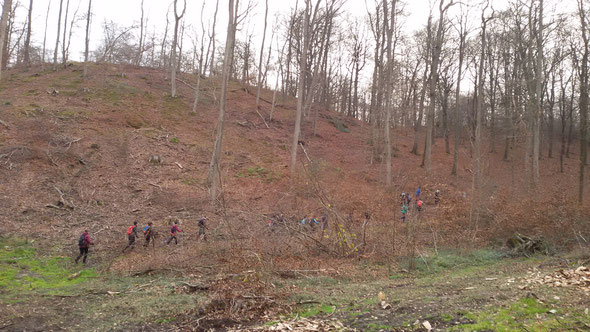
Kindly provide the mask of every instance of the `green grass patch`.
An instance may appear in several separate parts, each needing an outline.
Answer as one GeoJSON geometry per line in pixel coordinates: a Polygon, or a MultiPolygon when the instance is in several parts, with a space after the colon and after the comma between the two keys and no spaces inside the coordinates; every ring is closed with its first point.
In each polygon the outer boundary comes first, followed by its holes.
{"type": "Polygon", "coordinates": [[[0,238],[0,292],[9,295],[18,295],[29,292],[35,292],[41,290],[47,291],[50,293],[57,293],[61,289],[87,281],[97,275],[94,269],[86,269],[81,271],[79,276],[70,280],[68,277],[77,271],[69,266],[69,258],[56,256],[41,256],[27,241],[14,239],[4,239],[0,238]]]}
{"type": "Polygon", "coordinates": [[[275,172],[266,168],[259,166],[253,166],[255,167],[250,167],[245,171],[240,172],[235,176],[239,177],[258,178],[268,183],[278,180],[283,176],[275,172]]]}
{"type": "Polygon", "coordinates": [[[421,274],[434,274],[449,270],[462,269],[473,267],[487,266],[496,263],[506,256],[503,253],[488,249],[481,249],[465,253],[449,250],[445,250],[439,251],[438,255],[423,257],[407,258],[409,257],[401,257],[400,262],[403,267],[409,270],[410,261],[413,260],[413,264],[416,271],[421,274]]]}
{"type": "Polygon", "coordinates": [[[315,316],[327,314],[332,314],[335,310],[335,306],[330,305],[326,304],[319,304],[317,305],[312,305],[302,309],[297,312],[296,313],[297,316],[304,318],[314,317],[315,316]]]}
{"type": "Polygon", "coordinates": [[[590,316],[581,312],[573,311],[565,314],[560,311],[568,309],[563,308],[550,312],[551,308],[549,305],[539,302],[537,299],[525,297],[504,308],[494,308],[478,313],[468,313],[464,316],[476,323],[466,324],[455,327],[451,330],[470,331],[513,331],[517,330],[536,331],[564,330],[579,330],[590,325],[590,316]]]}

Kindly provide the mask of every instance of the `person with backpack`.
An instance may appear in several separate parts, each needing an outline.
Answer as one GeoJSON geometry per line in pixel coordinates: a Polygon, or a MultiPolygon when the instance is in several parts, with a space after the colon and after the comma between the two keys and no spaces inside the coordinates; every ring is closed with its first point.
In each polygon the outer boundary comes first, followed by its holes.
{"type": "Polygon", "coordinates": [[[420,199],[418,199],[417,202],[417,208],[418,212],[421,212],[423,203],[424,202],[420,199]]]}
{"type": "Polygon", "coordinates": [[[411,196],[412,195],[408,194],[406,196],[406,205],[409,206],[410,206],[411,200],[411,196]]]}
{"type": "Polygon", "coordinates": [[[153,240],[153,233],[152,222],[148,222],[148,225],[144,227],[143,233],[144,233],[145,240],[144,247],[148,247],[150,240],[155,248],[155,243],[153,240]]]}
{"type": "Polygon", "coordinates": [[[436,206],[438,206],[440,199],[439,193],[440,195],[440,193],[438,189],[435,192],[435,197],[434,202],[436,206]]]}
{"type": "Polygon", "coordinates": [[[202,237],[205,242],[207,239],[205,229],[209,229],[208,228],[206,225],[207,218],[206,217],[202,217],[198,222],[199,232],[198,240],[202,239],[200,238],[202,237]]]}
{"type": "Polygon", "coordinates": [[[77,264],[80,258],[83,256],[83,263],[86,264],[87,260],[88,250],[89,252],[89,246],[94,244],[91,240],[87,230],[86,230],[80,235],[79,239],[78,244],[80,252],[79,256],[75,259],[75,263],[77,264]]]}
{"type": "Polygon", "coordinates": [[[402,214],[401,218],[402,222],[405,222],[406,221],[407,207],[404,203],[401,209],[401,214],[402,214]]]}
{"type": "Polygon", "coordinates": [[[416,191],[416,199],[418,200],[420,197],[421,192],[421,188],[419,185],[416,191]]]}
{"type": "Polygon", "coordinates": [[[170,233],[171,233],[170,237],[167,242],[167,244],[168,246],[173,238],[175,240],[175,244],[178,244],[177,236],[177,232],[182,232],[178,227],[178,221],[174,221],[174,223],[171,228],[170,233]]]}
{"type": "Polygon", "coordinates": [[[127,230],[126,234],[128,238],[128,245],[124,248],[122,252],[124,253],[125,252],[127,248],[132,248],[129,250],[133,250],[136,238],[138,238],[137,231],[136,233],[137,225],[137,221],[134,221],[133,225],[129,226],[127,230]]]}

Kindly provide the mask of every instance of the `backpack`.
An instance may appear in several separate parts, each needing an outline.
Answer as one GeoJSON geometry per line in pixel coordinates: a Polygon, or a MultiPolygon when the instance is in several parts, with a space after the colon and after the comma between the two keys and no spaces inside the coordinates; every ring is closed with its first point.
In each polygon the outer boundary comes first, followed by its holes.
{"type": "Polygon", "coordinates": [[[134,225],[133,225],[129,227],[126,233],[127,235],[131,235],[133,232],[136,226],[134,225]]]}
{"type": "Polygon", "coordinates": [[[143,230],[144,234],[146,235],[148,234],[150,230],[149,225],[147,226],[145,226],[143,230]]]}
{"type": "Polygon", "coordinates": [[[174,224],[171,228],[170,232],[173,233],[175,233],[176,228],[174,224]]]}
{"type": "Polygon", "coordinates": [[[87,245],[86,240],[85,234],[83,234],[85,233],[81,234],[78,241],[78,245],[79,247],[83,247],[87,245]]]}

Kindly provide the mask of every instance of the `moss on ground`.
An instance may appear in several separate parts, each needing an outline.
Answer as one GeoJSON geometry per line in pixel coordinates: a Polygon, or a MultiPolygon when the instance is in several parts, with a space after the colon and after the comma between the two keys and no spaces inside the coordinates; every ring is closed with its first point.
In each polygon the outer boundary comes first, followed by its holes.
{"type": "Polygon", "coordinates": [[[58,256],[43,256],[25,240],[11,239],[6,239],[0,238],[0,296],[5,297],[23,296],[23,294],[44,291],[50,293],[55,293],[68,287],[85,282],[93,278],[97,275],[94,269],[84,269],[79,271],[69,263],[69,258],[58,256]],[[74,278],[68,278],[76,272],[80,274],[74,278]]]}

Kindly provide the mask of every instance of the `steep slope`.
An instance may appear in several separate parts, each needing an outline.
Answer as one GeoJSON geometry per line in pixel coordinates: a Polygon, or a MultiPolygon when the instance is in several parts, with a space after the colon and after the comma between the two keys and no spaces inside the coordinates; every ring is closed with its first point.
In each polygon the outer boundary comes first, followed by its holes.
{"type": "MultiPolygon", "coordinates": [[[[395,129],[394,189],[388,193],[383,186],[383,166],[379,161],[371,164],[370,129],[368,125],[333,112],[320,110],[318,137],[312,135],[311,117],[305,121],[302,131],[307,155],[300,153],[301,167],[296,178],[289,178],[288,162],[294,115],[294,100],[287,98],[268,123],[269,103],[264,101],[258,113],[252,96],[235,82],[230,88],[222,167],[224,195],[222,205],[214,209],[209,203],[205,184],[215,131],[218,84],[214,79],[205,80],[197,113],[191,111],[194,91],[189,87],[194,78],[183,74],[178,98],[169,97],[169,82],[164,72],[155,69],[109,65],[91,65],[89,81],[81,80],[81,65],[74,64],[54,72],[33,68],[28,71],[9,70],[0,93],[0,137],[0,178],[2,189],[0,197],[0,233],[32,238],[70,249],[81,229],[88,229],[99,240],[97,248],[102,261],[111,262],[121,249],[124,230],[131,221],[152,222],[165,234],[170,218],[179,218],[189,232],[196,232],[195,221],[202,215],[208,215],[215,239],[228,241],[228,246],[249,239],[253,247],[266,247],[259,239],[266,236],[267,220],[272,215],[282,213],[294,219],[328,213],[340,226],[331,228],[335,238],[326,241],[329,248],[343,248],[341,254],[358,248],[362,214],[367,210],[374,216],[366,252],[403,254],[406,247],[404,225],[400,226],[397,199],[400,191],[414,192],[417,185],[422,185],[427,208],[420,220],[425,231],[418,240],[427,245],[433,225],[443,237],[439,241],[451,243],[465,235],[469,220],[472,175],[468,145],[461,148],[459,177],[449,176],[453,156],[445,153],[440,140],[434,150],[432,176],[428,179],[420,166],[421,157],[409,153],[414,138],[411,130],[395,129]],[[443,201],[437,211],[431,204],[434,189],[441,189],[443,201]],[[160,156],[161,163],[149,162],[152,156],[160,156]],[[339,131],[343,123],[350,132],[339,131]]],[[[569,205],[577,179],[575,155],[566,164],[566,173],[559,174],[557,160],[542,159],[542,186],[531,198],[523,191],[519,159],[522,152],[514,149],[514,162],[504,162],[500,153],[486,155],[484,189],[482,195],[478,238],[521,229],[534,233],[550,232],[570,224],[569,217],[583,218],[584,212],[569,205]],[[532,204],[527,198],[538,199],[532,204]]],[[[304,245],[279,251],[288,256],[306,253],[304,245]]],[[[283,239],[272,243],[265,255],[287,243],[283,239]]],[[[271,91],[264,91],[264,99],[271,100],[271,91]]]]}

